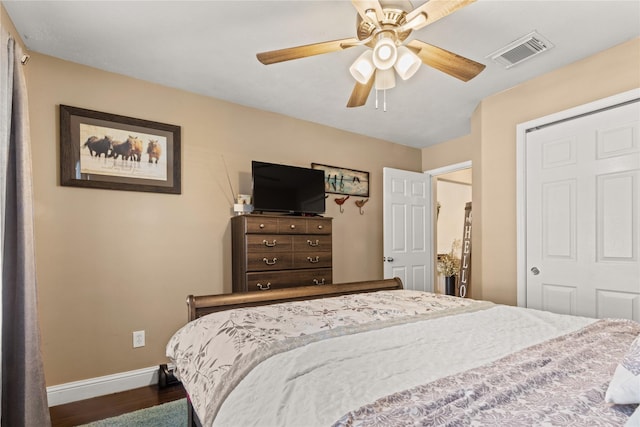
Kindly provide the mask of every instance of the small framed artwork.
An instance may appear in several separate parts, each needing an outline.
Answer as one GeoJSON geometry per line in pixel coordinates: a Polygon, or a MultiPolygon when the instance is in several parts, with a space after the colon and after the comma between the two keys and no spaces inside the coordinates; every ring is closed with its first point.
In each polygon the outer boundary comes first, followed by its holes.
{"type": "Polygon", "coordinates": [[[369,172],[360,171],[356,170],[314,163],[312,163],[312,168],[323,170],[325,174],[325,192],[329,193],[358,196],[363,197],[369,197],[369,172]]]}
{"type": "Polygon", "coordinates": [[[60,181],[62,186],[68,186],[120,190],[181,194],[181,130],[180,126],[150,121],[108,113],[68,106],[60,104],[60,181]]]}

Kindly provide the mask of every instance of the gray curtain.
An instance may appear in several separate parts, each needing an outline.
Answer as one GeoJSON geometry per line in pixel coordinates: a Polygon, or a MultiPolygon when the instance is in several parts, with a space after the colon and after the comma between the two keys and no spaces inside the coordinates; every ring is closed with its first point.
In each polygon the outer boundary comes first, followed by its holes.
{"type": "Polygon", "coordinates": [[[2,109],[0,141],[0,171],[2,179],[2,251],[2,327],[1,367],[2,387],[1,426],[14,427],[51,426],[41,352],[37,308],[31,160],[27,96],[26,85],[21,62],[23,55],[21,47],[2,29],[2,52],[0,56],[2,79],[2,109]]]}

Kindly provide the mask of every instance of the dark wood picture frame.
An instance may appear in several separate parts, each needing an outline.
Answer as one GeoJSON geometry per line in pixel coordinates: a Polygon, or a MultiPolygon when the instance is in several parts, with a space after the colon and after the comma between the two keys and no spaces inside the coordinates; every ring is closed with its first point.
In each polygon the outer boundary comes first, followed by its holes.
{"type": "Polygon", "coordinates": [[[181,130],[180,126],[156,122],[64,105],[59,106],[60,133],[60,185],[65,186],[177,194],[181,194],[181,130]]]}
{"type": "Polygon", "coordinates": [[[312,163],[312,169],[316,169],[323,170],[325,174],[325,193],[329,193],[345,195],[350,195],[362,197],[369,197],[369,172],[321,164],[316,163],[312,163]]]}

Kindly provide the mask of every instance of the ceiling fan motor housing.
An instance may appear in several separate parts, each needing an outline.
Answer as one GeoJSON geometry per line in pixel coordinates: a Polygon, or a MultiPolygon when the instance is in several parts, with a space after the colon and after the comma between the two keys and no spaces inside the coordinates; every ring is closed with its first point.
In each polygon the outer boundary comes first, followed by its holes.
{"type": "MultiPolygon", "coordinates": [[[[357,36],[359,40],[364,40],[370,38],[373,39],[365,44],[373,49],[378,41],[378,37],[372,37],[378,35],[375,33],[388,34],[393,34],[393,39],[396,44],[402,43],[411,33],[411,29],[400,32],[396,30],[406,23],[406,19],[407,11],[396,8],[385,8],[385,3],[381,2],[383,9],[384,15],[383,19],[379,21],[379,27],[357,15],[357,36]]],[[[408,10],[411,10],[410,3],[408,10]]]]}

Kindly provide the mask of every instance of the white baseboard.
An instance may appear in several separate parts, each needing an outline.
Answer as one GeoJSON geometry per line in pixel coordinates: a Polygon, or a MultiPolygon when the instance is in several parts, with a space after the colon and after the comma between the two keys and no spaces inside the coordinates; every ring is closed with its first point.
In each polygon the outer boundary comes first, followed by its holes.
{"type": "Polygon", "coordinates": [[[146,368],[73,382],[47,387],[48,403],[50,407],[109,394],[115,393],[156,384],[158,383],[158,366],[155,366],[146,368]]]}

